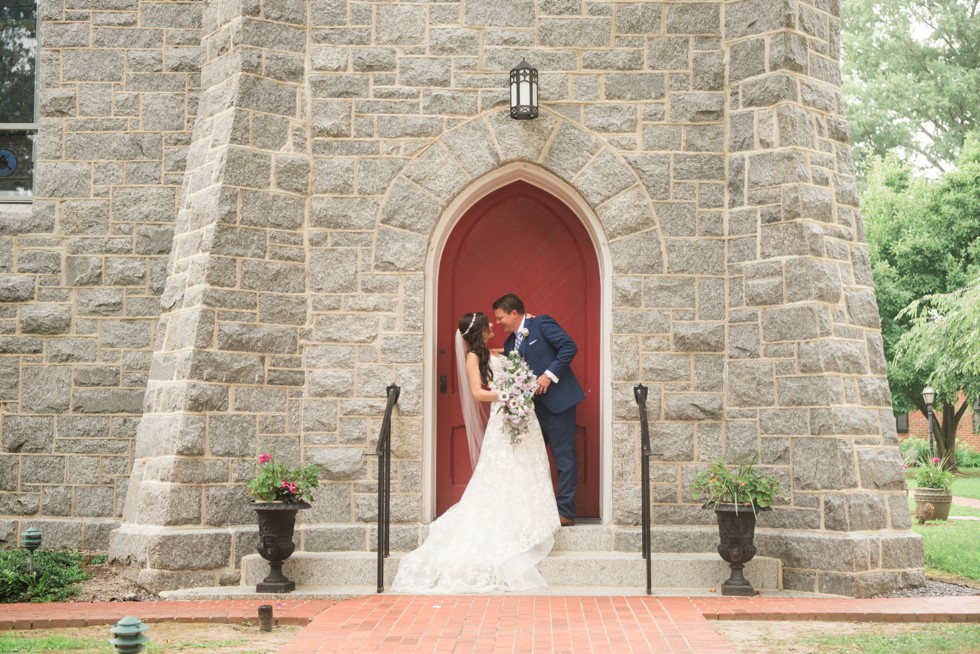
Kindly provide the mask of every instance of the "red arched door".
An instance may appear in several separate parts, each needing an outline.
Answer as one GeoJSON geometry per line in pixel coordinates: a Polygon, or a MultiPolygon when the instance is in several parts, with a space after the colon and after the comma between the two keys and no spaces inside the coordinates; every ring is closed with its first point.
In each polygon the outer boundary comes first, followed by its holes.
{"type": "MultiPolygon", "coordinates": [[[[438,302],[437,427],[436,467],[437,471],[437,512],[439,516],[459,500],[472,472],[458,396],[453,341],[455,328],[462,313],[479,310],[491,316],[494,299],[510,291],[521,297],[529,314],[551,314],[575,341],[580,349],[571,365],[587,396],[577,409],[577,444],[579,479],[576,501],[578,518],[599,517],[599,477],[600,287],[598,262],[592,242],[577,216],[561,200],[526,182],[515,182],[484,197],[462,217],[447,241],[439,269],[438,302]]],[[[506,336],[498,326],[492,347],[501,347],[506,336]]]]}

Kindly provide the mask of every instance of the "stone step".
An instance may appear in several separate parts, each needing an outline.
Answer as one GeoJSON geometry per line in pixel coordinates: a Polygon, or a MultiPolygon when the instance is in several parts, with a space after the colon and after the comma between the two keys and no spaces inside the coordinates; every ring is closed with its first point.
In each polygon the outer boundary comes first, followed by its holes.
{"type": "MultiPolygon", "coordinates": [[[[638,553],[599,551],[554,551],[539,564],[538,569],[551,587],[567,587],[586,588],[594,587],[645,588],[645,563],[638,553]]],[[[319,553],[297,552],[284,565],[284,573],[301,587],[373,587],[376,579],[377,556],[370,552],[337,552],[319,553]]],[[[715,554],[686,553],[676,554],[653,553],[652,558],[652,585],[659,588],[713,589],[728,577],[731,569],[715,554]]],[[[759,590],[781,590],[781,565],[779,560],[767,557],[757,557],[745,567],[745,577],[759,590]]],[[[242,585],[253,587],[268,574],[268,564],[256,553],[242,558],[242,585]]],[[[389,587],[396,573],[401,554],[395,553],[385,560],[385,587],[389,587]]]]}

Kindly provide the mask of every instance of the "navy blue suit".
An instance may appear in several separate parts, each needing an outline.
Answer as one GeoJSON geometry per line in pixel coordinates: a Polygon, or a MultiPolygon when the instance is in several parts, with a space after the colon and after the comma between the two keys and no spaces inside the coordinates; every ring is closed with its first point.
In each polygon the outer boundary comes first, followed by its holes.
{"type": "MultiPolygon", "coordinates": [[[[558,486],[557,501],[559,514],[570,519],[575,519],[575,497],[578,473],[575,444],[576,423],[575,406],[586,397],[569,365],[577,352],[577,346],[568,334],[548,314],[532,317],[525,317],[524,326],[529,332],[522,342],[519,351],[535,374],[540,377],[547,370],[554,374],[560,381],[551,383],[545,393],[534,397],[535,409],[546,443],[551,447],[558,472],[558,486]]],[[[510,334],[504,344],[504,352],[508,353],[515,349],[516,335],[510,334]]]]}

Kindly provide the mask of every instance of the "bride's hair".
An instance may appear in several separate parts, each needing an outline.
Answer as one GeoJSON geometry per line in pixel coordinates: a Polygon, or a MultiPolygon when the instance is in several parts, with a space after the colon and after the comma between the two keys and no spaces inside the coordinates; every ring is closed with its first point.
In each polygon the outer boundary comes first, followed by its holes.
{"type": "Polygon", "coordinates": [[[490,322],[486,315],[480,312],[465,313],[459,323],[458,330],[468,347],[468,351],[475,353],[478,357],[481,381],[485,386],[492,380],[493,374],[489,364],[490,354],[483,335],[490,326],[490,322]]]}

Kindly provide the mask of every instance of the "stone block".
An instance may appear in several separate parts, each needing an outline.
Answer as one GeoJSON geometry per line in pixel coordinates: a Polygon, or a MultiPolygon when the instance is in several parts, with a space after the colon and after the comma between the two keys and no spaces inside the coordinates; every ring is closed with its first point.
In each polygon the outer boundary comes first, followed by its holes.
{"type": "Polygon", "coordinates": [[[725,327],[723,323],[705,322],[674,322],[674,349],[685,352],[723,352],[725,347],[725,327]]]}
{"type": "Polygon", "coordinates": [[[426,236],[392,229],[379,228],[375,253],[375,268],[380,271],[411,271],[415,272],[423,270],[427,240],[426,236]]]}
{"type": "Polygon", "coordinates": [[[634,34],[649,35],[660,33],[662,9],[661,5],[652,5],[644,3],[624,4],[617,7],[615,26],[616,35],[634,34]]]}
{"type": "Polygon", "coordinates": [[[800,95],[795,77],[781,73],[768,73],[768,74],[749,79],[742,83],[741,94],[741,104],[742,108],[759,107],[770,107],[785,102],[797,102],[800,95]]]}
{"type": "Polygon", "coordinates": [[[721,93],[699,91],[687,93],[672,93],[670,97],[670,118],[672,122],[690,123],[695,122],[715,122],[724,119],[725,95],[721,93]]]}
{"type": "Polygon", "coordinates": [[[659,155],[626,155],[627,162],[631,165],[650,196],[654,200],[667,200],[670,196],[670,156],[665,154],[659,155]]]}
{"type": "Polygon", "coordinates": [[[871,290],[847,290],[845,293],[845,301],[851,324],[859,326],[873,328],[877,329],[880,328],[880,319],[877,305],[874,294],[871,290]]]}
{"type": "Polygon", "coordinates": [[[570,182],[594,156],[601,146],[600,141],[588,132],[576,126],[564,122],[560,125],[543,163],[547,167],[564,179],[570,182]]]}
{"type": "Polygon", "coordinates": [[[674,180],[685,180],[708,181],[713,180],[720,181],[725,179],[725,160],[723,155],[703,154],[674,154],[674,180]]]}
{"type": "MultiPolygon", "coordinates": [[[[623,273],[656,274],[662,273],[664,269],[664,264],[661,252],[661,243],[657,230],[649,230],[622,238],[610,245],[611,253],[616,270],[623,273]]],[[[679,261],[678,266],[684,263],[682,255],[678,255],[679,261]]]]}
{"type": "Polygon", "coordinates": [[[466,123],[460,127],[450,132],[443,138],[443,142],[446,147],[457,159],[470,176],[474,177],[484,173],[497,166],[499,162],[499,157],[486,123],[480,120],[475,120],[466,123]]]}
{"type": "Polygon", "coordinates": [[[21,472],[22,484],[63,484],[66,480],[65,474],[67,457],[61,456],[38,455],[24,456],[21,461],[21,472]]]}
{"type": "Polygon", "coordinates": [[[643,356],[643,370],[644,378],[661,382],[671,382],[678,381],[687,382],[692,378],[691,357],[685,354],[648,354],[643,356]]]}
{"type": "Polygon", "coordinates": [[[411,180],[437,197],[446,202],[456,195],[469,181],[467,174],[442,147],[435,146],[416,156],[415,160],[405,169],[404,176],[411,180]]]}
{"type": "Polygon", "coordinates": [[[809,50],[806,39],[803,35],[793,32],[785,31],[773,35],[770,39],[768,64],[769,70],[786,70],[803,73],[807,72],[809,50]]]}
{"type": "Polygon", "coordinates": [[[572,48],[607,47],[611,46],[611,30],[612,26],[610,17],[577,17],[573,18],[539,18],[537,22],[538,36],[539,43],[547,47],[572,48]]]}
{"type": "Polygon", "coordinates": [[[364,479],[367,473],[367,463],[364,448],[359,448],[330,447],[328,448],[306,448],[307,461],[314,463],[319,467],[322,479],[333,480],[364,479]]]}
{"type": "Polygon", "coordinates": [[[256,517],[251,503],[242,486],[210,486],[205,488],[204,499],[204,524],[209,526],[218,527],[233,525],[251,525],[256,523],[256,517]]]}
{"type": "Polygon", "coordinates": [[[720,19],[720,6],[716,3],[681,3],[683,4],[667,4],[666,30],[668,34],[702,34],[719,35],[721,30],[720,19]]]}
{"type": "Polygon", "coordinates": [[[75,515],[82,517],[111,517],[113,513],[114,492],[112,488],[78,486],[75,490],[75,515]]]}
{"type": "Polygon", "coordinates": [[[534,24],[534,3],[518,0],[502,0],[492,3],[465,2],[465,24],[472,26],[503,27],[523,27],[534,24]]]}
{"type": "Polygon", "coordinates": [[[810,112],[795,105],[781,105],[776,110],[776,119],[779,136],[779,143],[781,147],[789,147],[798,146],[808,148],[813,148],[815,135],[814,124],[814,119],[810,112]]]}
{"type": "Polygon", "coordinates": [[[223,416],[213,415],[208,418],[208,435],[207,442],[209,451],[212,456],[225,457],[248,457],[254,455],[256,447],[256,426],[254,417],[243,415],[227,415],[223,416]]]}
{"type": "Polygon", "coordinates": [[[645,306],[656,308],[695,308],[695,277],[681,277],[661,276],[644,279],[643,293],[645,306]]]}
{"type": "Polygon", "coordinates": [[[667,274],[693,274],[716,275],[724,274],[725,269],[723,241],[710,239],[667,239],[665,245],[667,256],[667,274]]]}
{"type": "Polygon", "coordinates": [[[598,212],[599,217],[606,229],[607,236],[612,239],[648,229],[655,226],[656,220],[651,208],[639,186],[635,187],[613,198],[601,207],[598,212]]]}
{"type": "Polygon", "coordinates": [[[721,395],[699,394],[665,394],[665,419],[670,420],[720,420],[723,414],[722,405],[722,399],[721,395]]]}
{"type": "Polygon", "coordinates": [[[816,490],[832,490],[856,488],[858,483],[853,457],[853,447],[848,440],[836,438],[804,438],[794,438],[791,445],[793,465],[792,472],[794,489],[803,491],[816,490]]]}
{"type": "Polygon", "coordinates": [[[390,226],[408,230],[420,234],[428,235],[435,221],[441,212],[441,207],[435,199],[416,186],[407,181],[400,179],[395,182],[381,211],[381,222],[390,226]]]}
{"type": "Polygon", "coordinates": [[[857,531],[880,530],[887,526],[887,512],[884,499],[879,495],[864,493],[855,493],[841,494],[829,493],[824,496],[824,525],[826,529],[833,531],[857,531]]]}
{"type": "Polygon", "coordinates": [[[376,224],[378,209],[378,201],[373,198],[349,197],[313,197],[311,201],[311,225],[318,228],[335,229],[370,229],[376,224]]]}
{"type": "Polygon", "coordinates": [[[25,305],[21,309],[21,332],[27,334],[40,334],[49,335],[65,333],[70,330],[72,317],[70,305],[44,303],[40,304],[25,305]]]}
{"type": "Polygon", "coordinates": [[[905,490],[903,461],[897,448],[893,447],[884,448],[857,448],[859,470],[862,487],[875,490],[890,490],[901,491],[905,490]]]}
{"type": "Polygon", "coordinates": [[[648,56],[649,68],[656,71],[687,71],[690,67],[690,39],[685,37],[654,37],[649,39],[647,52],[648,56]]]}
{"type": "Polygon", "coordinates": [[[666,90],[664,74],[660,73],[632,73],[630,74],[606,74],[604,88],[606,100],[623,101],[644,101],[664,99],[666,90]]]}
{"type": "Polygon", "coordinates": [[[71,368],[62,366],[24,366],[22,373],[22,388],[21,411],[28,414],[66,413],[68,409],[70,398],[69,392],[71,368]]]}
{"type": "Polygon", "coordinates": [[[734,43],[730,48],[729,61],[729,82],[734,83],[766,72],[765,45],[765,39],[758,38],[734,43]]]}
{"type": "Polygon", "coordinates": [[[765,342],[788,341],[806,341],[830,335],[831,331],[831,325],[830,316],[827,309],[818,305],[798,305],[769,308],[763,309],[761,319],[763,338],[765,342]]]}
{"type": "Polygon", "coordinates": [[[154,569],[179,571],[186,570],[207,570],[230,566],[231,550],[231,535],[226,531],[201,530],[193,532],[175,532],[150,535],[146,548],[147,566],[154,569]]]}
{"type": "Polygon", "coordinates": [[[800,257],[786,261],[786,293],[788,302],[799,302],[813,300],[834,304],[839,301],[842,289],[841,281],[836,267],[833,263],[808,258],[800,257]]]}
{"type": "Polygon", "coordinates": [[[745,1],[726,4],[725,21],[725,37],[729,39],[736,39],[747,36],[786,29],[792,29],[796,27],[796,19],[798,7],[797,0],[778,0],[774,2],[767,0],[743,0],[745,1]]]}
{"type": "Polygon", "coordinates": [[[34,299],[36,278],[28,275],[0,275],[0,302],[22,302],[34,299]]]}
{"type": "Polygon", "coordinates": [[[868,372],[867,357],[864,342],[836,340],[817,340],[800,343],[799,355],[800,367],[801,372],[833,372],[855,374],[859,374],[868,372]]]}
{"type": "Polygon", "coordinates": [[[772,363],[765,361],[731,361],[728,365],[728,404],[733,407],[766,406],[772,406],[775,402],[775,389],[774,372],[772,363]]]}
{"type": "Polygon", "coordinates": [[[661,461],[689,461],[693,458],[694,446],[694,425],[681,423],[654,423],[650,430],[650,443],[652,456],[661,461]]]}

